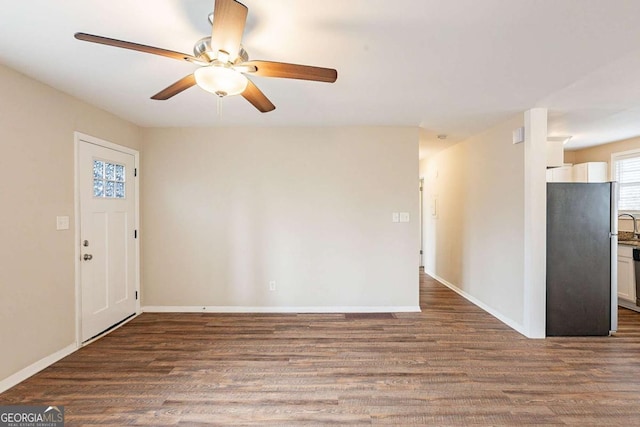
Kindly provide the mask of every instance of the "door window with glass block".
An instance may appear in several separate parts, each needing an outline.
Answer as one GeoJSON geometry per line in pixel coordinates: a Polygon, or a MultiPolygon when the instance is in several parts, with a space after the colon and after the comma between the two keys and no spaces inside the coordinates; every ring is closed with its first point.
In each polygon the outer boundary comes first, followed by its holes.
{"type": "Polygon", "coordinates": [[[123,165],[100,160],[94,160],[93,165],[93,196],[99,198],[125,199],[126,195],[126,173],[125,166],[123,165]]]}

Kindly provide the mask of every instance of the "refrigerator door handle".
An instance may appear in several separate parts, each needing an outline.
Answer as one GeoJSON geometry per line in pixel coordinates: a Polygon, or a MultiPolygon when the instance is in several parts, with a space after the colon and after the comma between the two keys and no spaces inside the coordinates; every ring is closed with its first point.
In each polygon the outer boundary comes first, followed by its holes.
{"type": "Polygon", "coordinates": [[[610,296],[611,301],[610,312],[610,334],[614,333],[618,328],[618,290],[617,286],[618,276],[617,264],[618,250],[618,212],[619,184],[616,182],[611,182],[611,204],[610,208],[611,214],[610,236],[611,240],[611,262],[610,287],[611,291],[610,296]]]}

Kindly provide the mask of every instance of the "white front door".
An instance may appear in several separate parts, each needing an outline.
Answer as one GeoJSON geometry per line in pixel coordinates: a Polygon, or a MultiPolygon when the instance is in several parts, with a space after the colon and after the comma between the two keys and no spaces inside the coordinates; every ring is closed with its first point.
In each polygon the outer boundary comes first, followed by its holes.
{"type": "Polygon", "coordinates": [[[137,268],[136,237],[136,211],[135,158],[133,154],[109,148],[79,139],[78,145],[78,175],[80,227],[80,251],[81,341],[85,342],[135,313],[137,293],[136,286],[137,268]]]}

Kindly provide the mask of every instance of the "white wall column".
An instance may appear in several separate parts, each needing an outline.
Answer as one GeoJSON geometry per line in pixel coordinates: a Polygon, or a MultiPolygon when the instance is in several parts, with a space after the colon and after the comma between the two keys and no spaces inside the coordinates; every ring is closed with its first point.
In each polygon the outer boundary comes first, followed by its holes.
{"type": "Polygon", "coordinates": [[[524,314],[523,324],[525,335],[530,338],[544,338],[546,334],[546,151],[547,129],[547,108],[534,108],[525,112],[524,195],[524,314]]]}

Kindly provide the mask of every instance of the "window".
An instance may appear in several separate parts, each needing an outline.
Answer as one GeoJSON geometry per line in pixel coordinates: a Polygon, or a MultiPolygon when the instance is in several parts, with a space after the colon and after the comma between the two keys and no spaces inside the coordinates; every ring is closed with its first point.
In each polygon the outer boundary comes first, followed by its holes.
{"type": "Polygon", "coordinates": [[[612,178],[619,183],[619,198],[618,207],[619,211],[640,211],[640,150],[634,150],[626,152],[612,154],[612,178]]]}
{"type": "Polygon", "coordinates": [[[125,199],[125,166],[99,160],[94,160],[93,167],[93,180],[94,197],[103,198],[108,198],[125,199]]]}

